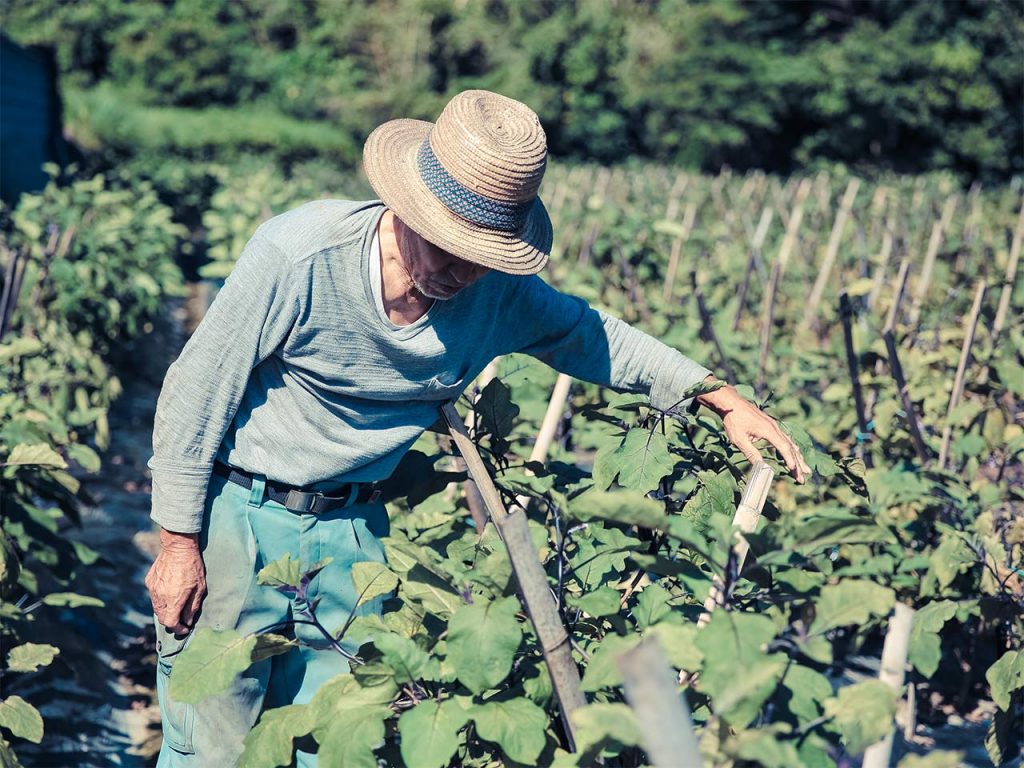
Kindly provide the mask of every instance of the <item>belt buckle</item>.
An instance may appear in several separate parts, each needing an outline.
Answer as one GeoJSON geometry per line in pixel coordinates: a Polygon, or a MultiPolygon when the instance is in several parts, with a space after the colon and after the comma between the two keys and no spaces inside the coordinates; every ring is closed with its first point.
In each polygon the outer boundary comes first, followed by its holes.
{"type": "Polygon", "coordinates": [[[285,507],[291,511],[305,514],[310,512],[313,508],[317,498],[323,494],[302,492],[294,489],[288,491],[285,502],[285,507]]]}

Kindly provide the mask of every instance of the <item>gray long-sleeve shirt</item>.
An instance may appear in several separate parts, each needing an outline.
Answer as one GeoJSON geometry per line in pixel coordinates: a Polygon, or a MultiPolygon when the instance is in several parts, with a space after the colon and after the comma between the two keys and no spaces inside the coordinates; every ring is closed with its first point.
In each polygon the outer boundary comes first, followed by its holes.
{"type": "Polygon", "coordinates": [[[168,371],[158,402],[154,431],[152,519],[168,530],[196,533],[201,527],[207,486],[215,459],[296,487],[385,479],[420,434],[437,420],[439,403],[456,398],[495,356],[525,352],[574,377],[622,390],[648,393],[654,405],[664,409],[678,402],[682,393],[711,372],[653,338],[547,285],[539,276],[521,277],[492,271],[448,301],[436,301],[424,316],[407,327],[391,324],[372,288],[380,270],[371,259],[371,242],[384,207],[379,201],[322,200],[306,204],[262,223],[245,248],[237,264],[196,331],[168,371]]]}

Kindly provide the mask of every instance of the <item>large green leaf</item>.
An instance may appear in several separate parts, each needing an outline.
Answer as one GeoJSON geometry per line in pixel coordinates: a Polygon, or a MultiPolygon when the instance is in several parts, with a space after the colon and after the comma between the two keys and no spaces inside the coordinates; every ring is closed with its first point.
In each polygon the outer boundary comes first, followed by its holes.
{"type": "Polygon", "coordinates": [[[25,739],[34,743],[41,742],[44,731],[44,725],[43,720],[36,708],[17,695],[0,700],[0,727],[6,728],[16,737],[25,739]]]}
{"type": "Polygon", "coordinates": [[[598,519],[655,529],[662,529],[669,523],[663,505],[649,498],[643,492],[628,490],[617,490],[610,492],[591,490],[576,497],[571,501],[569,510],[573,517],[584,521],[598,519]]]}
{"type": "Polygon", "coordinates": [[[607,488],[616,478],[623,487],[643,492],[647,492],[657,489],[661,479],[672,472],[675,462],[669,451],[667,438],[658,431],[636,428],[630,430],[618,446],[610,445],[600,448],[595,456],[593,472],[595,482],[599,488],[607,488]]]}
{"type": "Polygon", "coordinates": [[[67,465],[66,461],[49,445],[44,443],[22,444],[16,445],[7,458],[1,463],[8,466],[37,466],[47,468],[65,469],[67,465]]]}
{"type": "Polygon", "coordinates": [[[437,673],[437,661],[431,657],[428,653],[417,645],[415,641],[395,633],[382,633],[373,638],[373,644],[382,652],[382,661],[394,670],[395,681],[400,684],[419,681],[426,676],[434,677],[437,673]]]}
{"type": "Polygon", "coordinates": [[[826,676],[810,668],[796,664],[791,664],[787,670],[782,685],[789,692],[788,706],[791,712],[803,723],[810,722],[821,716],[825,701],[833,695],[832,685],[826,676]]]}
{"type": "Polygon", "coordinates": [[[704,471],[697,473],[701,484],[697,491],[687,502],[683,509],[683,515],[699,523],[707,521],[716,515],[726,515],[732,518],[736,510],[735,495],[738,485],[728,469],[724,469],[717,473],[710,471],[704,471]]]}
{"type": "Polygon", "coordinates": [[[957,606],[955,601],[934,601],[914,613],[908,651],[908,660],[925,678],[929,678],[936,672],[941,656],[941,640],[939,634],[946,622],[955,615],[957,606]]]}
{"type": "Polygon", "coordinates": [[[254,662],[259,659],[286,652],[295,646],[295,641],[275,634],[244,635],[234,630],[217,631],[207,627],[195,631],[187,646],[174,661],[168,689],[171,697],[183,703],[195,703],[207,697],[224,692],[237,676],[254,662]]]}
{"type": "Polygon", "coordinates": [[[371,686],[363,686],[352,675],[344,674],[331,679],[319,689],[310,704],[310,713],[314,726],[312,732],[319,746],[319,765],[323,768],[377,768],[378,762],[373,752],[384,743],[385,722],[392,714],[390,703],[398,692],[393,682],[387,681],[371,686]]]}
{"type": "Polygon", "coordinates": [[[492,701],[474,706],[470,711],[470,715],[474,721],[477,732],[481,738],[499,744],[506,756],[517,763],[532,766],[536,764],[546,742],[545,731],[549,720],[546,712],[528,699],[518,698],[505,701],[492,701]]]}
{"type": "Polygon", "coordinates": [[[576,728],[576,744],[579,752],[586,752],[598,746],[607,747],[614,750],[627,746],[639,746],[642,739],[640,728],[632,711],[627,705],[619,703],[592,703],[573,711],[572,720],[576,728]]]}
{"type": "Polygon", "coordinates": [[[8,655],[7,660],[8,669],[12,672],[35,672],[38,668],[48,666],[56,656],[60,653],[59,649],[51,645],[31,643],[25,643],[12,649],[8,655]]]}
{"type": "Polygon", "coordinates": [[[479,602],[463,606],[453,614],[449,622],[447,644],[448,658],[454,666],[459,680],[475,693],[479,694],[499,684],[509,673],[515,652],[518,648],[522,637],[522,630],[515,616],[520,608],[517,598],[510,597],[489,602],[479,602]]]}
{"type": "Polygon", "coordinates": [[[743,727],[755,718],[761,706],[774,691],[787,663],[784,654],[766,653],[767,644],[773,639],[777,631],[775,624],[767,616],[737,613],[720,610],[713,613],[710,622],[697,634],[697,646],[703,655],[704,661],[699,688],[711,696],[713,710],[727,719],[732,726],[743,727]]]}
{"type": "Polygon", "coordinates": [[[243,753],[239,759],[238,768],[276,768],[292,765],[294,749],[293,740],[312,731],[312,718],[308,705],[297,705],[293,704],[264,711],[258,723],[245,738],[243,753]]]}
{"type": "Polygon", "coordinates": [[[1018,651],[1008,651],[1001,656],[987,671],[985,676],[990,686],[992,699],[1001,710],[1009,710],[1011,694],[1018,689],[1024,687],[1024,652],[1018,651]]]}
{"type": "Polygon", "coordinates": [[[429,699],[420,702],[402,714],[398,722],[401,739],[401,753],[406,765],[427,768],[443,768],[448,765],[459,744],[458,732],[469,719],[469,713],[454,698],[439,702],[429,699]]]}
{"type": "Polygon", "coordinates": [[[868,581],[851,579],[823,587],[820,596],[815,605],[815,617],[809,629],[812,634],[819,634],[838,627],[866,624],[871,617],[882,617],[888,615],[895,602],[895,594],[892,589],[868,581]]]}
{"type": "Polygon", "coordinates": [[[72,593],[62,592],[64,593],[52,593],[45,595],[42,599],[43,604],[56,607],[67,607],[71,608],[86,607],[104,607],[105,603],[99,598],[72,593]]]}
{"type": "Polygon", "coordinates": [[[399,578],[386,565],[373,561],[365,561],[352,564],[352,577],[357,592],[360,596],[359,601],[360,605],[382,595],[388,594],[397,588],[399,578]]]}
{"type": "Polygon", "coordinates": [[[893,719],[896,708],[896,695],[887,684],[879,680],[870,680],[854,684],[840,689],[838,695],[825,701],[825,714],[833,718],[841,733],[843,742],[851,753],[858,754],[864,751],[867,747],[883,738],[893,726],[893,719]]]}
{"type": "Polygon", "coordinates": [[[698,647],[696,641],[698,630],[694,624],[679,624],[667,622],[662,622],[648,628],[644,635],[654,635],[658,640],[666,655],[669,662],[677,668],[689,672],[695,672],[700,669],[703,659],[703,653],[698,647]]]}
{"type": "Polygon", "coordinates": [[[622,685],[622,675],[617,663],[618,655],[636,646],[640,640],[639,635],[633,634],[623,636],[610,634],[605,636],[588,662],[581,684],[581,689],[586,692],[595,692],[603,688],[622,685]]]}

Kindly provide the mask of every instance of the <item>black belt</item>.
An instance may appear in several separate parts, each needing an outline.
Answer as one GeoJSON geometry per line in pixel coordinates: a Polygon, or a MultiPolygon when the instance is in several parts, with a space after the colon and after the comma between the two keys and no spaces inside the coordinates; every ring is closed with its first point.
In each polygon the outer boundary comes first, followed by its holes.
{"type": "MultiPolygon", "coordinates": [[[[265,496],[271,500],[283,505],[292,512],[307,514],[320,514],[349,506],[353,504],[373,502],[379,498],[381,491],[374,483],[348,483],[339,488],[336,496],[328,495],[321,492],[304,491],[300,488],[269,480],[265,481],[265,496]]],[[[246,489],[251,489],[253,482],[253,476],[247,472],[216,462],[213,467],[213,473],[246,489]]]]}

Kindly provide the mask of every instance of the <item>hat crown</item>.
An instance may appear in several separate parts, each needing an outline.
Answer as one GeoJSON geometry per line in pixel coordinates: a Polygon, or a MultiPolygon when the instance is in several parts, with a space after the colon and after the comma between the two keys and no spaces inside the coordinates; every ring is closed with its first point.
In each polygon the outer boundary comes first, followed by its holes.
{"type": "Polygon", "coordinates": [[[526,105],[507,97],[483,90],[470,90],[458,94],[447,104],[430,132],[429,145],[439,163],[450,176],[465,188],[491,199],[510,202],[528,202],[537,196],[546,166],[546,137],[536,113],[526,105]]]}

